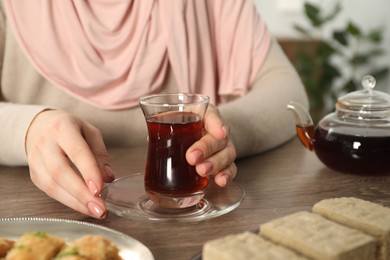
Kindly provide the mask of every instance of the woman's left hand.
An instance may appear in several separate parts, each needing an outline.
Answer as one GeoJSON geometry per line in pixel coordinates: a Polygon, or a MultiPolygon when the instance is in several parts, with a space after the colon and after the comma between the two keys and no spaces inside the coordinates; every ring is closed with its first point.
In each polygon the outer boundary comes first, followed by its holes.
{"type": "Polygon", "coordinates": [[[204,125],[206,132],[204,136],[187,150],[186,157],[189,164],[196,166],[197,173],[201,176],[207,176],[214,175],[216,184],[222,187],[226,186],[236,175],[237,171],[237,168],[234,162],[236,158],[236,150],[234,145],[229,137],[229,128],[224,123],[218,110],[215,106],[210,105],[206,113],[204,120],[204,125]]]}

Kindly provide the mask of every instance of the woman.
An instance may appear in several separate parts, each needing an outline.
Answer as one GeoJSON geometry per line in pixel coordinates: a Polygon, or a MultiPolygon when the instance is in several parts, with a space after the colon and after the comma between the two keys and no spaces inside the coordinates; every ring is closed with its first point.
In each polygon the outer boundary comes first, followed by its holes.
{"type": "Polygon", "coordinates": [[[0,32],[1,88],[0,118],[4,123],[0,133],[0,163],[7,165],[29,165],[32,182],[50,196],[78,211],[97,218],[104,218],[107,213],[105,204],[99,197],[103,184],[114,179],[105,145],[114,146],[129,146],[145,144],[147,132],[143,116],[137,104],[139,97],[152,93],[181,92],[196,92],[209,95],[214,105],[208,111],[205,121],[206,135],[187,151],[186,157],[200,175],[214,175],[218,185],[224,186],[235,177],[237,170],[234,162],[235,158],[262,152],[281,144],[294,136],[294,125],[285,109],[286,103],[291,99],[307,105],[305,91],[297,75],[277,44],[270,35],[250,0],[194,0],[172,1],[147,0],[117,1],[59,1],[1,0],[0,32]]]}

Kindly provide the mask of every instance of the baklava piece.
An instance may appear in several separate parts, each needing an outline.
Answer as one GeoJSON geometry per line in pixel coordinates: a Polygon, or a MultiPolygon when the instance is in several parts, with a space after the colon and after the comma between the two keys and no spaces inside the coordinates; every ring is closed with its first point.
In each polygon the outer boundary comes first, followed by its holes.
{"type": "Polygon", "coordinates": [[[4,238],[2,238],[0,236],[0,260],[1,258],[1,257],[5,257],[8,251],[13,247],[14,243],[15,242],[4,238]]]}
{"type": "Polygon", "coordinates": [[[60,238],[53,236],[49,235],[44,232],[30,232],[32,233],[27,233],[20,237],[15,243],[12,249],[8,253],[5,260],[32,260],[30,259],[39,260],[50,260],[54,258],[58,252],[62,249],[65,244],[64,240],[60,238]]]}
{"type": "Polygon", "coordinates": [[[58,255],[55,259],[60,260],[79,260],[83,259],[104,260],[122,260],[119,254],[119,250],[111,241],[106,238],[102,236],[92,235],[87,235],[73,241],[73,243],[65,247],[58,255]]]}

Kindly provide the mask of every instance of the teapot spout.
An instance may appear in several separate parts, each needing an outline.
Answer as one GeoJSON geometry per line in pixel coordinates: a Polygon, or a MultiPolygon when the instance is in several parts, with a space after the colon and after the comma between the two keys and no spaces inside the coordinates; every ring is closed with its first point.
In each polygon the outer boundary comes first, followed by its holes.
{"type": "Polygon", "coordinates": [[[295,102],[291,101],[287,104],[287,109],[293,112],[296,122],[296,127],[297,135],[300,140],[302,143],[308,150],[313,151],[314,149],[313,141],[314,137],[314,124],[310,115],[306,109],[301,105],[295,102]]]}

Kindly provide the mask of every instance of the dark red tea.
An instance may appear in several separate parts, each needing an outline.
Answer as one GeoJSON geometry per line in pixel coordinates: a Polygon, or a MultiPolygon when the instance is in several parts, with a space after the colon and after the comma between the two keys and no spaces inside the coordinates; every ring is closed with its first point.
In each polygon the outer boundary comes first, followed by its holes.
{"type": "Polygon", "coordinates": [[[296,128],[297,134],[299,139],[304,146],[311,151],[313,151],[314,150],[313,141],[312,141],[314,137],[314,126],[310,126],[304,127],[297,125],[296,128]]]}
{"type": "Polygon", "coordinates": [[[146,119],[149,135],[149,146],[145,174],[145,191],[163,194],[166,196],[184,196],[201,191],[208,185],[208,178],[199,176],[196,172],[195,167],[188,164],[185,157],[187,149],[195,142],[200,139],[202,135],[203,123],[200,119],[199,115],[189,112],[169,112],[151,116],[146,119]]]}
{"type": "Polygon", "coordinates": [[[324,129],[317,127],[314,136],[314,149],[319,159],[325,164],[331,168],[340,171],[361,174],[382,174],[388,172],[390,173],[390,165],[389,161],[390,155],[390,137],[382,136],[377,136],[369,137],[363,136],[345,135],[337,133],[332,133],[324,129]]]}

